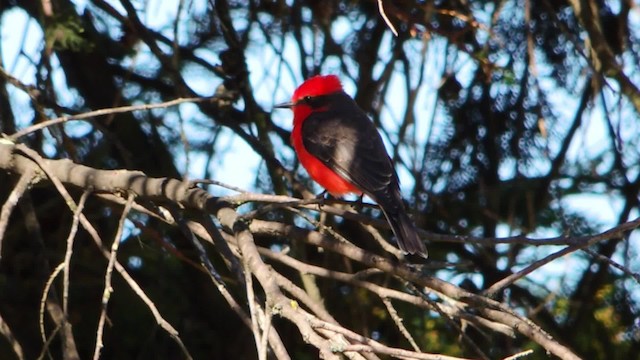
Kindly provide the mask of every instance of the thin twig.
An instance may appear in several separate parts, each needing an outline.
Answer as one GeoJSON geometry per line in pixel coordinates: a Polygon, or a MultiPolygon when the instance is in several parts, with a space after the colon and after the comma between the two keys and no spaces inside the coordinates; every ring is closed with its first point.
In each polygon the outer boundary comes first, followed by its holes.
{"type": "Polygon", "coordinates": [[[258,360],[267,360],[268,340],[269,335],[272,327],[272,321],[273,315],[272,311],[266,310],[262,315],[263,320],[262,325],[262,335],[260,343],[258,345],[258,360]]]}
{"type": "Polygon", "coordinates": [[[384,0],[378,0],[377,2],[380,15],[381,15],[385,22],[392,32],[397,38],[398,34],[398,33],[396,29],[387,16],[384,8],[383,1],[384,0]]]}
{"type": "Polygon", "coordinates": [[[359,223],[360,226],[371,235],[376,242],[387,252],[391,254],[398,259],[402,259],[404,256],[399,248],[394,246],[381,235],[377,228],[369,224],[363,224],[359,223]]]}
{"type": "Polygon", "coordinates": [[[432,306],[449,325],[456,329],[465,343],[477,353],[479,357],[486,360],[490,359],[472,338],[463,330],[458,321],[442,310],[440,306],[428,296],[414,285],[410,283],[406,286],[415,293],[419,295],[424,301],[431,304],[432,306]]]}
{"type": "Polygon", "coordinates": [[[10,327],[4,320],[0,314],[0,334],[2,334],[7,342],[10,344],[18,360],[24,360],[24,352],[21,345],[17,340],[13,334],[10,327]]]}
{"type": "MultiPolygon", "coordinates": [[[[337,322],[325,307],[323,303],[319,302],[314,299],[305,291],[284,275],[276,272],[274,275],[279,286],[286,292],[293,296],[317,316],[325,321],[332,322],[337,324],[337,322]]],[[[261,255],[269,257],[272,254],[277,254],[289,258],[291,258],[281,253],[276,253],[264,248],[258,248],[261,255]]],[[[295,268],[291,267],[297,271],[304,271],[304,269],[295,268]]],[[[272,258],[276,260],[276,257],[272,258]]]]}
{"type": "Polygon", "coordinates": [[[398,316],[398,313],[389,299],[383,296],[382,301],[387,308],[387,311],[402,334],[409,343],[414,350],[418,352],[422,352],[420,348],[411,334],[404,325],[400,316],[398,316]]]}
{"type": "Polygon", "coordinates": [[[585,248],[586,249],[581,249],[585,252],[600,261],[605,262],[615,268],[632,277],[637,282],[640,284],[640,274],[632,271],[626,267],[618,263],[607,257],[597,253],[589,249],[585,248]]]}
{"type": "Polygon", "coordinates": [[[519,359],[526,356],[533,354],[534,351],[532,349],[528,349],[505,358],[502,360],[514,360],[519,359]]]}
{"type": "Polygon", "coordinates": [[[552,254],[529,265],[523,269],[515,273],[508,276],[492,285],[483,292],[488,296],[491,297],[501,290],[537,269],[556,259],[578,250],[584,249],[604,239],[610,239],[623,236],[625,232],[637,228],[640,223],[640,217],[631,221],[621,224],[616,227],[596,235],[579,237],[576,242],[575,238],[572,244],[555,253],[552,254]]]}
{"type": "Polygon", "coordinates": [[[416,352],[422,352],[415,340],[407,329],[403,324],[403,320],[398,314],[396,310],[388,297],[382,297],[381,299],[386,307],[388,312],[391,316],[394,322],[402,334],[409,342],[416,352]]]}
{"type": "MultiPolygon", "coordinates": [[[[261,341],[260,328],[258,324],[258,310],[257,312],[258,305],[256,302],[253,285],[252,273],[247,261],[247,257],[243,255],[242,259],[243,269],[244,269],[245,281],[246,297],[249,307],[251,319],[251,327],[256,347],[257,354],[262,354],[261,347],[261,341]]],[[[259,360],[263,360],[265,359],[259,358],[259,360]]]]}
{"type": "Polygon", "coordinates": [[[32,85],[28,85],[20,81],[20,80],[9,73],[0,65],[0,75],[9,83],[19,89],[25,92],[31,99],[31,100],[35,102],[40,94],[40,90],[36,87],[32,85]]]}
{"type": "Polygon", "coordinates": [[[444,15],[459,19],[459,20],[468,24],[472,27],[478,29],[483,30],[490,34],[492,33],[491,29],[484,25],[479,23],[478,21],[471,17],[463,14],[458,11],[447,9],[435,9],[435,12],[444,15]]]}
{"type": "Polygon", "coordinates": [[[13,208],[16,206],[19,200],[27,189],[34,175],[34,169],[31,168],[22,174],[3,205],[0,214],[0,260],[2,255],[2,244],[3,240],[13,208]]]}
{"type": "Polygon", "coordinates": [[[40,352],[39,357],[38,355],[37,360],[43,360],[47,354],[50,360],[54,359],[52,355],[51,355],[49,351],[49,347],[61,329],[61,325],[57,325],[53,330],[50,337],[45,341],[43,347],[40,352]]]}
{"type": "Polygon", "coordinates": [[[90,191],[85,189],[80,199],[74,214],[70,231],[66,241],[67,246],[65,254],[64,262],[63,285],[63,307],[64,321],[67,321],[68,317],[68,297],[70,282],[69,276],[70,272],[70,263],[73,250],[74,239],[78,229],[79,219],[90,191]]]}
{"type": "Polygon", "coordinates": [[[331,227],[324,224],[314,219],[296,208],[288,207],[286,209],[296,214],[320,230],[320,232],[325,233],[325,232],[329,234],[338,241],[349,244],[355,246],[347,239],[331,227]]]}
{"type": "Polygon", "coordinates": [[[309,315],[308,321],[313,328],[318,329],[326,329],[336,333],[344,335],[347,338],[355,341],[361,343],[361,345],[347,345],[343,348],[338,350],[342,352],[347,351],[369,351],[401,358],[412,359],[439,360],[461,360],[461,358],[437,354],[422,353],[396,348],[389,347],[376,341],[356,333],[340,326],[325,322],[309,315]]]}
{"type": "Polygon", "coordinates": [[[192,98],[181,98],[159,103],[135,105],[101,109],[73,115],[60,117],[32,125],[9,136],[10,140],[14,141],[23,136],[56,124],[64,123],[73,120],[80,120],[105,115],[130,112],[144,110],[149,110],[159,108],[165,108],[175,106],[184,103],[196,103],[210,101],[215,98],[207,97],[196,97],[192,98]]]}
{"type": "Polygon", "coordinates": [[[61,327],[59,324],[53,335],[47,340],[44,323],[44,315],[47,298],[51,287],[53,282],[59,273],[64,269],[65,264],[66,263],[62,262],[55,268],[45,283],[40,303],[39,314],[39,326],[41,338],[43,342],[44,347],[41,354],[48,352],[48,346],[51,340],[55,335],[61,327]]]}
{"type": "Polygon", "coordinates": [[[485,290],[484,294],[489,297],[493,297],[498,292],[541,267],[559,258],[576,251],[580,248],[574,245],[575,246],[568,246],[559,251],[555,252],[544,258],[536,261],[523,269],[508,276],[495,283],[485,290]]]}
{"type": "Polygon", "coordinates": [[[202,184],[213,185],[221,187],[238,192],[239,193],[248,193],[249,191],[223,182],[211,179],[194,179],[189,181],[192,184],[202,184]]]}
{"type": "Polygon", "coordinates": [[[103,346],[103,333],[107,310],[111,294],[113,292],[112,283],[112,274],[115,264],[117,253],[121,239],[122,234],[124,229],[125,221],[131,209],[135,196],[133,193],[129,193],[127,202],[120,218],[116,234],[112,243],[109,260],[105,275],[105,283],[102,300],[102,307],[96,334],[96,342],[93,356],[93,360],[98,360],[100,357],[100,353],[103,346]]]}

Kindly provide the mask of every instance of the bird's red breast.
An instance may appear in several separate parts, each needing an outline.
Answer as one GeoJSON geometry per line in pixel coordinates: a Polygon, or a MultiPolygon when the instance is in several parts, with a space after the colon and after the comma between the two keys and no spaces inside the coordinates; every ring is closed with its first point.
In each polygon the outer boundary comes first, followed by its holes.
{"type": "Polygon", "coordinates": [[[292,144],[302,165],[307,171],[313,180],[319,184],[331,194],[335,196],[339,196],[350,193],[362,194],[362,191],[330,169],[315,157],[308,152],[304,146],[301,131],[301,121],[294,121],[294,125],[291,137],[292,144]]]}

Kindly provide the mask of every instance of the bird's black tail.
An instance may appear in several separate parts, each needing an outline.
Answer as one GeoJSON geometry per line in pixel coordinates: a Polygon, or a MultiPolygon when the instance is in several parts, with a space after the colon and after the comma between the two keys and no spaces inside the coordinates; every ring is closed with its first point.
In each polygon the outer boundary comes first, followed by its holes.
{"type": "Polygon", "coordinates": [[[428,253],[424,242],[420,239],[415,226],[407,214],[403,209],[397,209],[397,211],[392,212],[387,210],[382,207],[383,212],[389,223],[397,239],[399,247],[403,252],[411,254],[417,254],[424,258],[428,258],[428,253]]]}

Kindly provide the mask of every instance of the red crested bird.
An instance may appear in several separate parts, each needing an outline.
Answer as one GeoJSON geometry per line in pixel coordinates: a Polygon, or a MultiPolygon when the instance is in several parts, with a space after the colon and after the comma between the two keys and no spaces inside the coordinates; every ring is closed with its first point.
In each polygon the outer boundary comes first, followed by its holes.
{"type": "Polygon", "coordinates": [[[336,75],[314,76],[307,80],[295,90],[290,102],[276,105],[277,108],[291,108],[294,116],[291,141],[301,163],[313,179],[335,197],[350,193],[361,195],[366,194],[379,205],[387,219],[402,251],[427,258],[427,251],[404,207],[399,186],[399,179],[379,133],[373,123],[351,97],[344,92],[340,81],[336,75]]]}

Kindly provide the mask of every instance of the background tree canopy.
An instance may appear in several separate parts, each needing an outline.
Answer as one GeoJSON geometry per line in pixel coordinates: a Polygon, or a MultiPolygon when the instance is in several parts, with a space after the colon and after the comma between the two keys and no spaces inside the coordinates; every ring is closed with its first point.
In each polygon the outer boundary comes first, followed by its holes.
{"type": "Polygon", "coordinates": [[[2,37],[0,83],[0,204],[0,358],[207,359],[372,359],[396,357],[405,359],[460,358],[500,359],[518,354],[529,359],[632,359],[640,353],[639,197],[640,185],[640,8],[633,0],[377,1],[131,1],[0,1],[2,37]],[[392,246],[393,238],[380,212],[372,206],[331,199],[320,205],[314,194],[320,191],[297,162],[289,142],[291,113],[272,110],[274,104],[288,99],[297,85],[314,74],[338,73],[348,91],[379,127],[400,176],[404,197],[429,249],[429,260],[405,258],[392,246]]]}

